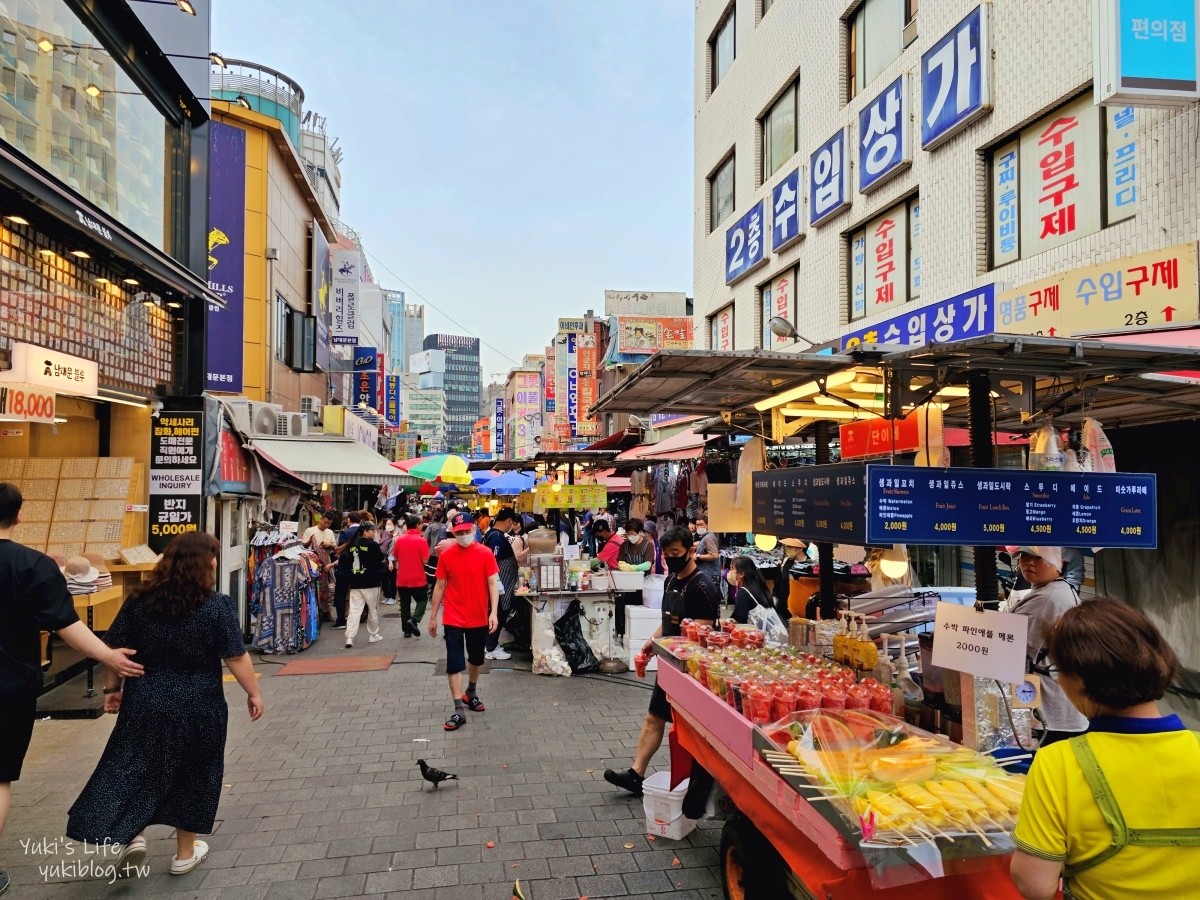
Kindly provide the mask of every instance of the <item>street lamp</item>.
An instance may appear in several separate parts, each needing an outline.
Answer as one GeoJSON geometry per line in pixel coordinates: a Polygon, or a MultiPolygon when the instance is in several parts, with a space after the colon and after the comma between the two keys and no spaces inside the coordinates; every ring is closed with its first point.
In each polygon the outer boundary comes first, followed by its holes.
{"type": "Polygon", "coordinates": [[[815,346],[815,342],[799,334],[793,324],[785,318],[781,317],[774,317],[769,320],[768,326],[772,334],[781,338],[792,338],[794,343],[798,340],[803,340],[811,345],[815,346]]]}

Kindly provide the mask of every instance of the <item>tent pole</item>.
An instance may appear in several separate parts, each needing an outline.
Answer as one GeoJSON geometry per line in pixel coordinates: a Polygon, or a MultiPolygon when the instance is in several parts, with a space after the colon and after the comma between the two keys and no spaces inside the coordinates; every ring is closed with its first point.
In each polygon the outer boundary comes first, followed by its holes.
{"type": "MultiPolygon", "coordinates": [[[[989,468],[995,465],[993,426],[991,414],[991,379],[988,371],[972,371],[969,377],[969,427],[971,463],[974,468],[989,468]]],[[[996,609],[999,599],[999,591],[996,548],[991,546],[975,546],[973,551],[977,607],[996,609]]]]}
{"type": "MultiPolygon", "coordinates": [[[[818,542],[819,581],[820,589],[820,607],[823,615],[830,619],[833,615],[836,608],[836,588],[835,581],[833,544],[828,542],[818,542]]],[[[818,466],[831,463],[829,421],[817,421],[814,426],[815,436],[815,461],[818,466]]]]}

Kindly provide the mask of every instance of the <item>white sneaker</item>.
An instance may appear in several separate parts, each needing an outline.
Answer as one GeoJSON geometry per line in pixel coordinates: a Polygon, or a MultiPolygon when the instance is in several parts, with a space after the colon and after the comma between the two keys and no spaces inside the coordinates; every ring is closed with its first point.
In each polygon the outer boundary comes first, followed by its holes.
{"type": "Polygon", "coordinates": [[[391,599],[385,598],[383,601],[384,605],[394,605],[398,602],[395,598],[391,599]]]}
{"type": "Polygon", "coordinates": [[[170,875],[181,875],[186,874],[191,871],[202,862],[207,856],[209,852],[209,847],[206,842],[197,839],[194,843],[194,852],[192,857],[181,862],[176,856],[172,858],[170,870],[170,875]]]}
{"type": "Polygon", "coordinates": [[[369,643],[374,643],[383,640],[385,638],[381,635],[377,635],[373,636],[370,636],[368,640],[369,643]]]}
{"type": "Polygon", "coordinates": [[[145,839],[142,835],[138,835],[129,842],[122,850],[116,862],[116,872],[118,878],[123,878],[132,873],[136,874],[138,869],[147,857],[147,845],[145,839]]]}
{"type": "Polygon", "coordinates": [[[344,646],[345,646],[345,649],[349,649],[353,648],[353,644],[351,641],[347,641],[344,646]]]}
{"type": "Polygon", "coordinates": [[[506,651],[501,647],[497,647],[495,650],[486,652],[485,654],[485,658],[491,660],[506,660],[511,659],[511,654],[506,651]]]}

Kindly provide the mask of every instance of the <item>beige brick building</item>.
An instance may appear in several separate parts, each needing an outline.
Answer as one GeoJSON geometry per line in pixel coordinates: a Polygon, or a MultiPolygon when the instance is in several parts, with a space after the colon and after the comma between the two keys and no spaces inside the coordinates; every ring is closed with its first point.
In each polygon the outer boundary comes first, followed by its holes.
{"type": "MultiPolygon", "coordinates": [[[[1057,334],[1160,325],[1165,314],[1132,288],[1137,261],[1119,260],[1147,252],[1147,272],[1166,250],[1192,241],[1192,261],[1179,257],[1180,279],[1193,270],[1197,236],[1197,109],[1096,108],[1092,102],[1092,0],[925,0],[821,0],[696,0],[694,282],[697,347],[744,349],[764,346],[764,289],[771,289],[772,310],[793,321],[801,335],[819,343],[989,284],[996,286],[995,330],[1034,333],[1058,322],[1057,334]],[[847,140],[846,205],[813,226],[812,155],[843,128],[847,140]],[[986,70],[991,104],[931,149],[922,149],[922,56],[941,46],[936,66],[926,65],[931,100],[947,119],[974,105],[969,72],[986,70]],[[803,236],[778,251],[772,249],[774,188],[797,170],[803,236]],[[1098,303],[1106,288],[1071,270],[1110,262],[1125,284],[1118,303],[1098,303]],[[748,220],[761,200],[762,263],[727,284],[727,248],[749,266],[756,227],[748,220]],[[981,29],[957,37],[957,26],[983,6],[981,29]],[[907,153],[888,127],[904,121],[911,134],[907,153]],[[1061,276],[1063,282],[1044,298],[1031,283],[1061,276]],[[893,147],[912,163],[888,170],[893,147]],[[871,152],[862,167],[858,151],[865,131],[871,152]],[[860,192],[860,178],[879,178],[869,193],[860,192]],[[746,217],[740,238],[729,234],[746,217]],[[856,266],[855,238],[864,237],[856,266]]],[[[1195,285],[1179,287],[1189,299],[1171,321],[1197,318],[1195,285]]],[[[772,349],[807,348],[767,336],[772,349]]],[[[830,157],[817,161],[819,175],[828,176],[830,157]]]]}

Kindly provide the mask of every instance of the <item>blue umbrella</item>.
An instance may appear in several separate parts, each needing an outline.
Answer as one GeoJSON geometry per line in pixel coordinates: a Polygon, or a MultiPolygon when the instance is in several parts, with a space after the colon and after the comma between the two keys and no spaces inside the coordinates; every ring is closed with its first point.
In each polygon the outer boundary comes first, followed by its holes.
{"type": "Polygon", "coordinates": [[[481,471],[472,471],[471,474],[473,484],[478,487],[495,478],[500,474],[494,470],[483,470],[481,471]]]}
{"type": "Polygon", "coordinates": [[[480,494],[518,494],[532,489],[534,482],[534,475],[516,471],[510,471],[496,477],[485,483],[478,488],[480,494]]]}

